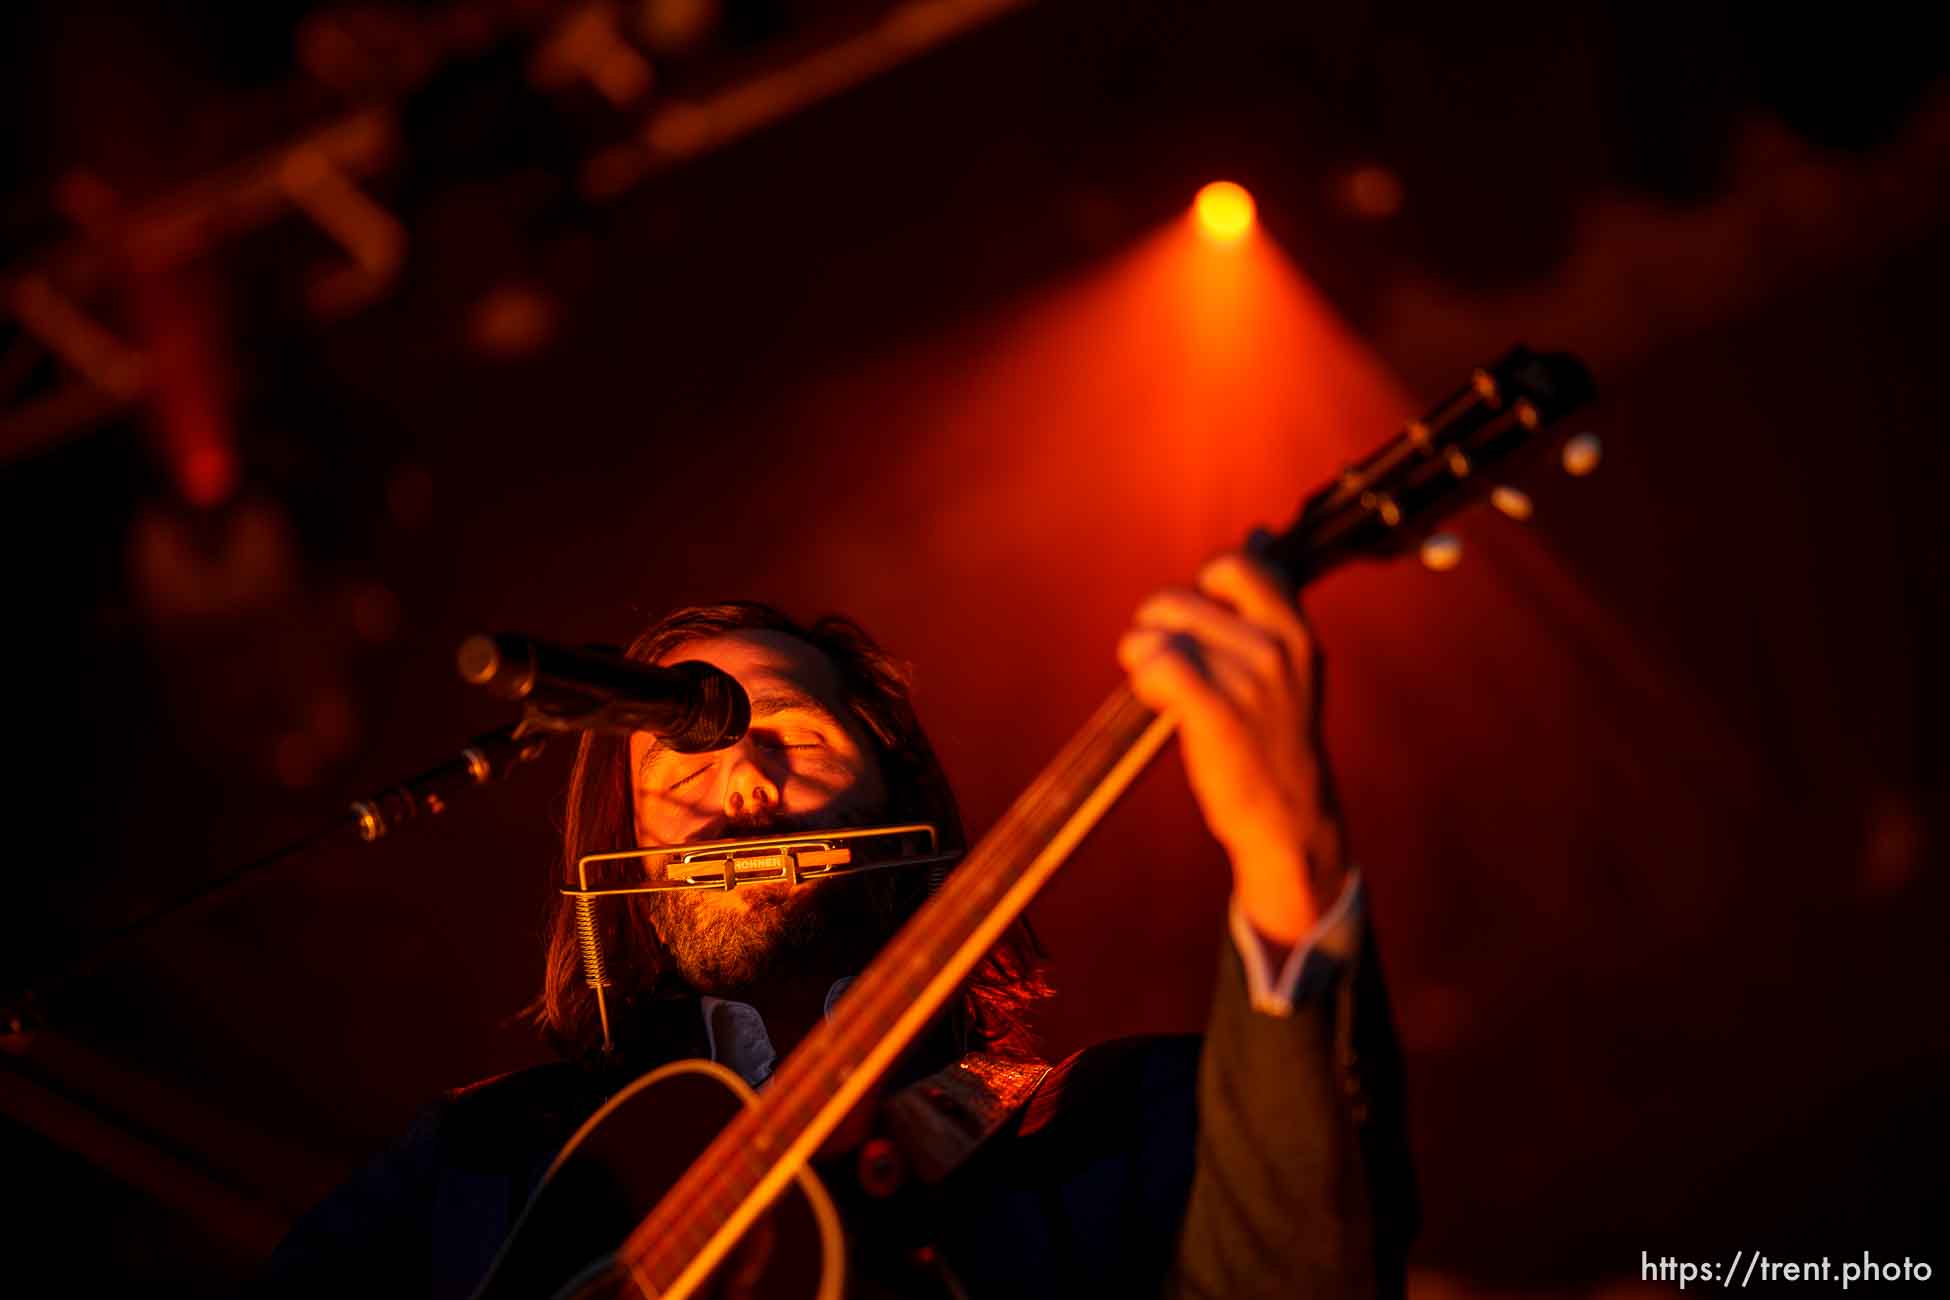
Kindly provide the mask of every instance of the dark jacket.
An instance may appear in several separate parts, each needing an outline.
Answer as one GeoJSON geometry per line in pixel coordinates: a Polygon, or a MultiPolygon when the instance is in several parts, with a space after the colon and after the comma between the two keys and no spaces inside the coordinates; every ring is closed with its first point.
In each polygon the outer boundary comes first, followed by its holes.
{"type": "MultiPolygon", "coordinates": [[[[1415,1195],[1403,1129],[1400,1060],[1370,935],[1337,976],[1281,1019],[1251,1009],[1239,956],[1226,943],[1208,1034],[1115,1040],[1080,1052],[1056,1067],[1014,1121],[940,1185],[908,1201],[927,1224],[940,1260],[971,1296],[1166,1295],[1192,1297],[1342,1297],[1402,1294],[1405,1252],[1416,1223],[1415,1195]]],[[[474,1291],[556,1150],[619,1083],[617,1077],[566,1062],[530,1069],[455,1093],[425,1112],[407,1135],[301,1221],[272,1258],[260,1288],[264,1295],[369,1291],[462,1298],[474,1291]]],[[[663,1038],[665,1060],[705,1053],[695,1006],[673,1017],[663,1038]]]]}

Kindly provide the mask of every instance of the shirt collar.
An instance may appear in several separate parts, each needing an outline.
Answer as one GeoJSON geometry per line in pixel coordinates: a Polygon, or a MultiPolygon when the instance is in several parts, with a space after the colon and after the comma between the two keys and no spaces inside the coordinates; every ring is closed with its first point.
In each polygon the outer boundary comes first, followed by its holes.
{"type": "MultiPolygon", "coordinates": [[[[700,997],[700,1007],[710,1059],[729,1068],[755,1089],[770,1077],[778,1056],[756,1008],[743,1002],[706,995],[700,997]]],[[[855,977],[845,976],[835,981],[829,989],[823,1004],[823,1016],[830,1018],[837,1001],[855,977]]]]}

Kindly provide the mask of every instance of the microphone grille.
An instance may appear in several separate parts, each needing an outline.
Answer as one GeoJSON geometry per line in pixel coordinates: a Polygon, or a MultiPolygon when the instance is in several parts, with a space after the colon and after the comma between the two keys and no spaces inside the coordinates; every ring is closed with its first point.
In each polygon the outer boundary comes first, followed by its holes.
{"type": "Polygon", "coordinates": [[[687,726],[679,733],[668,738],[672,747],[680,752],[707,752],[734,744],[744,736],[751,724],[749,696],[736,679],[719,669],[698,661],[686,661],[672,667],[692,676],[697,684],[697,705],[687,726]]]}
{"type": "Polygon", "coordinates": [[[500,667],[501,656],[493,638],[485,635],[473,635],[465,639],[458,648],[456,659],[460,677],[471,684],[484,685],[492,680],[500,667]]]}
{"type": "Polygon", "coordinates": [[[538,671],[537,654],[533,643],[516,636],[473,635],[463,641],[456,653],[456,664],[462,678],[500,698],[514,700],[526,698],[534,688],[538,671]]]}

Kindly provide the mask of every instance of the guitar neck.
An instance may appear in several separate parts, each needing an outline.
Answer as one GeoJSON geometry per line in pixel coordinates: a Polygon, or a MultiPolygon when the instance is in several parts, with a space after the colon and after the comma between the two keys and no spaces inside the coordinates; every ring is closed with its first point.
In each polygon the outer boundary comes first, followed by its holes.
{"type": "Polygon", "coordinates": [[[705,1277],[755,1216],[764,1209],[942,1008],[1081,840],[1086,836],[1169,738],[1173,726],[1120,687],[850,987],[833,1014],[793,1051],[767,1085],[765,1103],[735,1119],[632,1234],[619,1253],[620,1261],[651,1295],[685,1295],[705,1277]]]}

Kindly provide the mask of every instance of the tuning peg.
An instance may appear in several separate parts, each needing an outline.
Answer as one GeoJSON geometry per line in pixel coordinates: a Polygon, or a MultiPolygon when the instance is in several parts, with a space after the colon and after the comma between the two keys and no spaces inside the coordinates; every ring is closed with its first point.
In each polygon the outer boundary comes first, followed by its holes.
{"type": "Polygon", "coordinates": [[[1431,535],[1420,545],[1420,557],[1423,564],[1433,572],[1446,572],[1458,566],[1462,558],[1462,543],[1458,537],[1448,532],[1440,532],[1431,535]]]}
{"type": "Polygon", "coordinates": [[[1562,451],[1562,464],[1567,473],[1579,477],[1592,473],[1598,466],[1602,458],[1602,444],[1597,435],[1590,433],[1581,433],[1567,440],[1562,451]]]}
{"type": "Polygon", "coordinates": [[[1519,489],[1508,486],[1498,486],[1492,491],[1490,499],[1493,506],[1507,517],[1520,522],[1529,520],[1533,513],[1533,504],[1528,495],[1519,489]]]}

